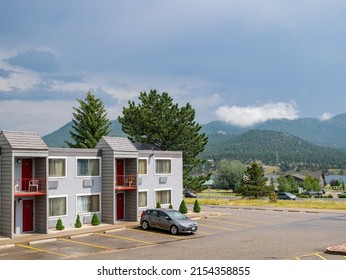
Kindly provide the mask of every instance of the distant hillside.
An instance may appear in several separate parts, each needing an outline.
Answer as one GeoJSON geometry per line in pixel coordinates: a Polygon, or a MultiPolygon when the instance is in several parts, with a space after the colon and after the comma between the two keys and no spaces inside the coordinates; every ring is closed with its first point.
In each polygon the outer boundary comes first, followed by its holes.
{"type": "Polygon", "coordinates": [[[345,166],[346,162],[346,150],[328,147],[322,147],[311,143],[296,136],[286,133],[274,131],[260,130],[250,130],[240,135],[214,134],[209,135],[209,142],[205,150],[201,155],[203,158],[214,159],[218,161],[225,158],[232,159],[237,159],[243,162],[250,162],[254,160],[260,160],[264,163],[270,165],[280,165],[284,166],[293,164],[313,168],[326,168],[335,167],[340,168],[345,166]]]}
{"type": "MultiPolygon", "coordinates": [[[[69,122],[62,127],[52,133],[47,135],[43,137],[43,139],[47,145],[47,146],[52,147],[67,147],[67,146],[64,141],[72,141],[69,133],[72,129],[73,122],[69,122]]],[[[111,127],[111,131],[109,135],[110,136],[126,136],[123,132],[120,124],[117,120],[113,120],[110,129],[111,127]]]]}
{"type": "Polygon", "coordinates": [[[222,133],[227,134],[240,134],[247,131],[256,129],[263,130],[270,130],[289,133],[315,144],[325,146],[342,148],[346,148],[346,114],[340,114],[328,120],[322,121],[316,118],[302,118],[295,120],[285,120],[287,119],[269,121],[251,127],[243,128],[220,121],[214,121],[204,125],[203,124],[202,131],[208,134],[222,133]]]}

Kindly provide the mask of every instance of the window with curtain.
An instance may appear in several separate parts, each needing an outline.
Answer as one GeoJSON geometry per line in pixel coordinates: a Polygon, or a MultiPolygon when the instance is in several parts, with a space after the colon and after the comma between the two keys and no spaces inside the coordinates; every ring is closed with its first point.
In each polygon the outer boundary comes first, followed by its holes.
{"type": "Polygon", "coordinates": [[[145,191],[141,191],[143,192],[138,192],[138,207],[147,207],[147,192],[145,191]]]}
{"type": "Polygon", "coordinates": [[[77,176],[100,176],[100,159],[98,158],[96,159],[77,159],[77,176]]]}
{"type": "Polygon", "coordinates": [[[66,204],[67,198],[65,197],[56,197],[52,198],[49,198],[49,217],[62,216],[66,215],[67,213],[67,202],[66,204]]]}
{"type": "Polygon", "coordinates": [[[141,174],[147,174],[147,159],[139,159],[138,162],[138,173],[141,174]]]}
{"type": "Polygon", "coordinates": [[[167,204],[167,205],[171,204],[171,190],[163,190],[161,191],[156,191],[156,203],[158,202],[162,205],[167,204]]]}
{"type": "Polygon", "coordinates": [[[80,214],[94,212],[99,212],[100,210],[100,195],[87,195],[83,196],[77,196],[77,213],[80,214]]]}
{"type": "Polygon", "coordinates": [[[155,173],[158,174],[171,174],[171,160],[169,159],[156,159],[155,162],[155,173]]]}
{"type": "Polygon", "coordinates": [[[64,158],[50,158],[49,161],[49,177],[66,177],[66,159],[64,158]]]}

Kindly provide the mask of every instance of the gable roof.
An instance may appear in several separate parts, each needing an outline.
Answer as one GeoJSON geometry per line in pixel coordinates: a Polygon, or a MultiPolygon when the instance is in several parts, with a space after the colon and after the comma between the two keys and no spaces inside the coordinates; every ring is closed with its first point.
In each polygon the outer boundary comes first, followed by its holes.
{"type": "Polygon", "coordinates": [[[48,147],[43,140],[39,134],[35,132],[10,131],[5,130],[0,133],[3,134],[5,138],[8,142],[12,149],[34,150],[48,150],[48,147]]]}
{"type": "Polygon", "coordinates": [[[105,141],[110,147],[113,151],[126,152],[133,152],[137,153],[138,151],[134,145],[128,138],[124,137],[116,137],[104,136],[102,137],[105,141]]]}

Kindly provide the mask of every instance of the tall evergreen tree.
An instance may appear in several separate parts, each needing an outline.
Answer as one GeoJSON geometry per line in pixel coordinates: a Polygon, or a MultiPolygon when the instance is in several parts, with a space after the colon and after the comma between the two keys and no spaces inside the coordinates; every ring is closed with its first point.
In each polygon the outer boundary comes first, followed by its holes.
{"type": "Polygon", "coordinates": [[[166,91],[160,94],[155,90],[150,90],[150,93],[141,92],[139,98],[141,103],[137,105],[132,101],[128,101],[128,107],[123,107],[123,116],[118,118],[124,132],[128,135],[129,139],[136,142],[147,143],[158,147],[163,150],[178,151],[183,151],[183,173],[184,187],[197,190],[202,188],[202,185],[210,176],[192,176],[193,169],[198,165],[205,161],[197,157],[199,153],[203,151],[207,143],[208,139],[204,133],[199,133],[201,126],[195,122],[195,111],[189,103],[182,107],[177,104],[173,104],[173,100],[166,91]]]}
{"type": "Polygon", "coordinates": [[[266,185],[267,179],[264,174],[264,170],[262,166],[256,162],[252,162],[250,166],[247,169],[241,181],[240,187],[237,188],[236,191],[245,197],[250,197],[257,198],[269,195],[272,191],[274,191],[272,186],[271,186],[266,185]]]}
{"type": "Polygon", "coordinates": [[[74,131],[70,131],[71,138],[76,142],[74,143],[67,141],[64,142],[70,147],[73,148],[94,148],[101,137],[106,135],[110,132],[110,128],[111,122],[107,118],[107,113],[101,100],[97,98],[89,91],[86,96],[85,100],[76,99],[78,100],[80,106],[77,108],[73,107],[74,110],[72,122],[74,131]]]}

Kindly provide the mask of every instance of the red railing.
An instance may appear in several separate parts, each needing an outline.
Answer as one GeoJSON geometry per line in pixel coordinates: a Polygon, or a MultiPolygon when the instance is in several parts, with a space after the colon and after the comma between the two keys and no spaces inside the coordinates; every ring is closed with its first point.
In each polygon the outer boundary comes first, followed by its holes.
{"type": "Polygon", "coordinates": [[[14,192],[18,194],[19,193],[46,193],[46,178],[17,178],[15,179],[14,188],[14,192]]]}
{"type": "Polygon", "coordinates": [[[117,175],[116,178],[115,187],[119,189],[119,188],[130,189],[136,189],[137,185],[136,175],[117,175]]]}

